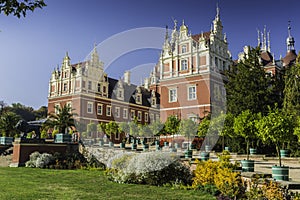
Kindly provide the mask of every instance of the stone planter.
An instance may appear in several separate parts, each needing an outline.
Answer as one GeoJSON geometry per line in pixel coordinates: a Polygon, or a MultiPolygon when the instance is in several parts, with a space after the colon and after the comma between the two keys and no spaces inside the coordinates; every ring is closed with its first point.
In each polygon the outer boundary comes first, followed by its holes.
{"type": "Polygon", "coordinates": [[[286,150],[282,149],[281,151],[280,149],[280,155],[282,158],[289,157],[289,150],[286,150]]]}
{"type": "Polygon", "coordinates": [[[230,152],[231,150],[231,148],[226,146],[224,149],[225,150],[230,152]]]}
{"type": "Polygon", "coordinates": [[[178,149],[179,148],[179,144],[177,143],[175,143],[174,146],[175,149],[178,149]]]}
{"type": "Polygon", "coordinates": [[[0,137],[0,144],[3,145],[12,145],[13,141],[14,141],[14,137],[0,137]]]}
{"type": "Polygon", "coordinates": [[[114,143],[110,141],[109,144],[110,149],[111,148],[114,147],[114,143]]]}
{"type": "Polygon", "coordinates": [[[169,146],[169,142],[164,142],[164,146],[167,147],[169,146]]]}
{"type": "Polygon", "coordinates": [[[102,140],[99,141],[99,146],[102,147],[104,146],[104,141],[102,140]]]}
{"type": "Polygon", "coordinates": [[[143,151],[147,151],[149,149],[149,145],[147,144],[143,144],[142,148],[143,146],[143,151]]]}
{"type": "Polygon", "coordinates": [[[155,145],[156,151],[159,151],[160,150],[160,146],[159,145],[155,145]]]}
{"type": "Polygon", "coordinates": [[[254,160],[243,160],[241,161],[242,165],[242,172],[254,172],[254,160]]]}
{"type": "Polygon", "coordinates": [[[55,135],[55,138],[54,142],[57,143],[71,143],[72,139],[72,136],[69,134],[68,134],[59,133],[55,135]]]}
{"type": "Polygon", "coordinates": [[[185,158],[192,158],[192,152],[194,151],[190,150],[186,150],[185,153],[185,158]]]}
{"type": "Polygon", "coordinates": [[[124,149],[125,147],[125,142],[121,142],[123,143],[120,143],[120,148],[124,149]]]}
{"type": "Polygon", "coordinates": [[[250,155],[254,155],[257,154],[257,150],[255,148],[251,148],[249,149],[250,155]]]}
{"type": "Polygon", "coordinates": [[[133,143],[131,147],[132,150],[136,150],[137,148],[137,144],[133,143]]]}
{"type": "Polygon", "coordinates": [[[283,181],[289,181],[289,167],[287,166],[272,166],[272,175],[273,179],[283,181]]]}
{"type": "Polygon", "coordinates": [[[209,152],[201,152],[200,155],[200,160],[205,161],[207,161],[209,158],[209,152]]]}
{"type": "Polygon", "coordinates": [[[209,145],[205,145],[205,150],[206,152],[210,152],[211,150],[211,146],[209,145]]]}

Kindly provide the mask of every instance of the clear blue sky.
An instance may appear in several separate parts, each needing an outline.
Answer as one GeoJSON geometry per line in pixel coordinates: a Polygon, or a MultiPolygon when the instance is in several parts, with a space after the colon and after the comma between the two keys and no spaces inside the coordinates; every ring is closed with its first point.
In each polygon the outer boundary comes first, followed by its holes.
{"type": "MultiPolygon", "coordinates": [[[[18,102],[36,108],[47,104],[48,84],[52,70],[61,63],[66,51],[68,51],[72,63],[83,61],[92,49],[94,44],[98,44],[115,34],[131,29],[145,27],[158,27],[163,28],[167,25],[171,28],[173,24],[172,18],[177,19],[180,25],[183,19],[193,34],[201,33],[201,31],[209,31],[211,23],[215,16],[217,1],[219,5],[225,33],[226,32],[232,57],[237,59],[237,55],[245,45],[255,46],[257,42],[257,28],[262,30],[265,24],[271,32],[271,50],[278,60],[280,55],[285,55],[286,51],[287,24],[288,20],[292,20],[292,34],[295,38],[297,53],[300,49],[300,23],[299,0],[254,0],[250,1],[234,0],[145,0],[86,0],[82,1],[60,0],[45,0],[48,6],[41,10],[37,10],[33,13],[28,13],[26,18],[21,19],[11,16],[0,15],[0,65],[1,69],[0,76],[0,100],[4,100],[8,104],[18,102]]],[[[147,63],[156,63],[158,59],[158,50],[145,50],[141,52],[131,52],[121,57],[113,63],[109,71],[117,78],[121,70],[117,67],[130,68],[147,63]]],[[[119,45],[117,44],[110,48],[117,49],[119,45]]]]}

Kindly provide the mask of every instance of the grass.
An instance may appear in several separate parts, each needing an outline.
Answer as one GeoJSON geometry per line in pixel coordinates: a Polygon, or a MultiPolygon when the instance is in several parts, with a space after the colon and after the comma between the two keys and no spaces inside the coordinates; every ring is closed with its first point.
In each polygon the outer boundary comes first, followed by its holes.
{"type": "Polygon", "coordinates": [[[144,185],[122,184],[114,183],[108,180],[107,179],[103,171],[73,170],[54,170],[46,169],[24,168],[14,168],[2,167],[0,170],[0,200],[11,200],[15,199],[19,200],[24,199],[28,200],[33,199],[82,199],[96,200],[105,199],[105,200],[112,199],[151,199],[155,200],[162,199],[178,199],[182,200],[195,199],[204,200],[217,199],[210,195],[201,193],[200,191],[186,190],[173,189],[169,187],[159,187],[144,185]]]}

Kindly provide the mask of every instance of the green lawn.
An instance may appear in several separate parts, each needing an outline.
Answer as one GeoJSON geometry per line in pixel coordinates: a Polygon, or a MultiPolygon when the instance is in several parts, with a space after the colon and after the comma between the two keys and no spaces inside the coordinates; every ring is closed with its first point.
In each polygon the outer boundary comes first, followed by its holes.
{"type": "Polygon", "coordinates": [[[71,200],[80,199],[98,200],[101,199],[126,199],[124,200],[133,199],[182,199],[201,199],[205,200],[216,199],[212,196],[196,191],[179,190],[166,187],[159,187],[144,185],[119,184],[108,181],[102,171],[74,170],[54,170],[44,169],[22,168],[0,168],[0,200],[10,200],[15,199],[19,200],[42,199],[73,199],[71,200]]]}

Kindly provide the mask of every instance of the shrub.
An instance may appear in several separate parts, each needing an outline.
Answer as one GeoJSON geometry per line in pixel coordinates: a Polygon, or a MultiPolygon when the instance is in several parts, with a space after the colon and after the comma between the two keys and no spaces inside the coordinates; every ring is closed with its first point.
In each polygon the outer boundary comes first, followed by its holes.
{"type": "Polygon", "coordinates": [[[233,169],[226,166],[227,165],[223,166],[224,160],[219,161],[215,162],[211,160],[209,160],[205,162],[201,162],[197,161],[196,171],[195,169],[194,174],[194,175],[192,187],[195,189],[206,187],[209,185],[215,185],[216,187],[222,195],[227,196],[231,198],[237,197],[243,195],[245,189],[243,185],[242,180],[240,176],[240,173],[236,172],[233,172],[233,169]]]}
{"type": "Polygon", "coordinates": [[[132,154],[127,154],[117,155],[115,159],[112,160],[110,167],[111,168],[107,170],[107,174],[111,180],[121,183],[150,184],[148,185],[160,185],[176,183],[181,183],[186,185],[191,183],[191,173],[188,167],[181,163],[176,157],[169,153],[148,152],[150,153],[132,154]]]}
{"type": "Polygon", "coordinates": [[[54,161],[54,157],[50,154],[46,153],[41,154],[38,152],[33,152],[30,156],[30,160],[25,163],[26,168],[27,167],[38,168],[45,168],[54,161]]]}

